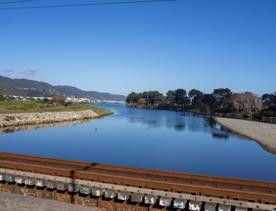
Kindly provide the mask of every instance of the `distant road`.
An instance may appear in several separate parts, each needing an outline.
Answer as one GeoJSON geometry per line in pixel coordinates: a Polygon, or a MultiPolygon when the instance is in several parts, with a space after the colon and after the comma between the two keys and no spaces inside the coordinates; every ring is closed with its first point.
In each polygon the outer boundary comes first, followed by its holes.
{"type": "Polygon", "coordinates": [[[248,137],[251,139],[255,140],[263,147],[273,153],[276,154],[276,124],[267,123],[252,121],[236,119],[227,118],[215,117],[216,121],[225,127],[237,133],[248,137]]]}

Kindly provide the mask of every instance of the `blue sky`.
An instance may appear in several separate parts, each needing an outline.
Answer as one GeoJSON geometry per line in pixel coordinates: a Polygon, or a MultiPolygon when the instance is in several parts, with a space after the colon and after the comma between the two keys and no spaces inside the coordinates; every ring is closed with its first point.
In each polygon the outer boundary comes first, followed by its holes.
{"type": "MultiPolygon", "coordinates": [[[[249,90],[258,94],[276,91],[276,0],[181,0],[174,2],[153,3],[134,5],[121,5],[50,9],[24,10],[0,10],[0,74],[18,78],[26,78],[45,81],[57,85],[72,85],[87,90],[107,91],[112,93],[127,94],[132,91],[157,90],[165,93],[168,89],[184,88],[188,90],[194,88],[207,92],[220,87],[228,87],[237,92],[249,90]]],[[[47,0],[39,0],[21,5],[37,5],[53,3],[103,2],[105,0],[47,0]]]]}

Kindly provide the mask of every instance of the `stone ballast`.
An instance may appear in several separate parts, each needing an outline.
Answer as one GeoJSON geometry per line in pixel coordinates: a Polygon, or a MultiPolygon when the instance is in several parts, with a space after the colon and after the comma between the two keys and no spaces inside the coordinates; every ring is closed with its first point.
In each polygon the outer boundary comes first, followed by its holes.
{"type": "Polygon", "coordinates": [[[0,127],[15,126],[21,125],[36,124],[48,123],[61,122],[78,120],[91,119],[99,118],[101,116],[92,110],[84,110],[82,111],[58,112],[52,112],[32,113],[28,113],[6,114],[0,114],[0,127]]]}

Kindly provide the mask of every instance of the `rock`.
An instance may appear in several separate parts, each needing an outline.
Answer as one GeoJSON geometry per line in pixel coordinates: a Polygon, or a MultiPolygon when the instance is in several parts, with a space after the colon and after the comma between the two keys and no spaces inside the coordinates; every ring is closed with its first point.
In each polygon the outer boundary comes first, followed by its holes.
{"type": "Polygon", "coordinates": [[[61,122],[78,120],[89,119],[93,119],[99,117],[97,113],[92,110],[83,110],[85,111],[64,112],[52,112],[34,113],[30,113],[8,114],[0,114],[0,127],[15,126],[21,125],[36,124],[46,123],[61,122]]]}

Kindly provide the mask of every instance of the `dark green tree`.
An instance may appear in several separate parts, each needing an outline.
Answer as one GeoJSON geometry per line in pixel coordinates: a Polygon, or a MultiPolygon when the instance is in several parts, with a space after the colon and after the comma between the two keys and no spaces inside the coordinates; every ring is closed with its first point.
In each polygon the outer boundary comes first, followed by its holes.
{"type": "Polygon", "coordinates": [[[130,104],[131,103],[137,103],[139,99],[139,95],[137,93],[133,92],[132,92],[127,96],[126,103],[130,104]]]}
{"type": "Polygon", "coordinates": [[[204,94],[201,99],[202,104],[201,107],[201,111],[203,112],[210,113],[214,112],[214,105],[216,102],[216,98],[211,94],[204,94]]]}
{"type": "Polygon", "coordinates": [[[175,92],[173,90],[169,90],[166,95],[166,100],[167,104],[172,105],[176,104],[175,103],[175,92]]]}
{"type": "Polygon", "coordinates": [[[188,99],[186,90],[182,89],[178,89],[176,90],[175,91],[175,102],[178,106],[179,105],[183,106],[188,104],[189,102],[189,97],[188,99]]]}
{"type": "Polygon", "coordinates": [[[194,89],[193,89],[189,91],[188,95],[190,99],[191,103],[193,109],[200,108],[202,105],[202,99],[203,93],[201,91],[194,89]]]}
{"type": "Polygon", "coordinates": [[[164,97],[162,93],[161,95],[161,93],[157,91],[153,91],[152,93],[153,97],[153,103],[154,105],[158,105],[164,102],[164,97]]]}
{"type": "Polygon", "coordinates": [[[270,94],[266,94],[262,95],[262,100],[264,105],[267,106],[275,105],[276,103],[276,92],[273,94],[274,93],[270,94]]]}
{"type": "Polygon", "coordinates": [[[226,88],[219,88],[214,90],[212,94],[214,97],[216,101],[213,105],[212,108],[213,111],[218,112],[225,112],[223,111],[228,110],[228,105],[226,105],[227,99],[232,95],[232,91],[230,89],[226,88]]]}
{"type": "Polygon", "coordinates": [[[200,97],[204,94],[202,92],[196,89],[193,89],[189,91],[188,96],[192,99],[197,98],[195,97],[200,97]]]}
{"type": "Polygon", "coordinates": [[[232,91],[230,89],[226,88],[217,88],[219,89],[214,89],[213,94],[213,95],[216,99],[218,101],[222,101],[227,97],[229,97],[232,93],[232,91]]]}
{"type": "Polygon", "coordinates": [[[261,98],[263,103],[265,107],[261,111],[254,115],[258,118],[258,119],[276,117],[276,92],[275,92],[271,94],[263,94],[261,98]]]}
{"type": "Polygon", "coordinates": [[[142,97],[145,99],[147,107],[148,106],[156,106],[160,104],[163,100],[163,95],[157,91],[147,91],[149,92],[144,92],[142,93],[142,97]]]}

